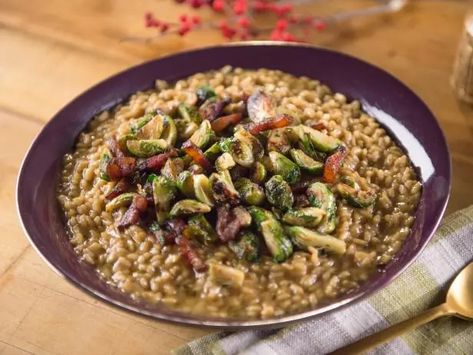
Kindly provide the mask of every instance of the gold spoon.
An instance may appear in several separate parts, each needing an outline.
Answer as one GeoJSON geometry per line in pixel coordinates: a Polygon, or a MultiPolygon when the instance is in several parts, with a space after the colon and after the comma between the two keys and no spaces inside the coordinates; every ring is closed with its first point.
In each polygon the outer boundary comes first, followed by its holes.
{"type": "Polygon", "coordinates": [[[443,316],[451,315],[468,320],[473,320],[473,263],[470,263],[456,276],[447,293],[446,302],[438,306],[428,310],[412,318],[392,326],[377,333],[371,335],[354,343],[339,349],[332,353],[332,355],[338,355],[359,354],[384,343],[393,338],[397,337],[403,333],[414,329],[424,324],[443,316]]]}

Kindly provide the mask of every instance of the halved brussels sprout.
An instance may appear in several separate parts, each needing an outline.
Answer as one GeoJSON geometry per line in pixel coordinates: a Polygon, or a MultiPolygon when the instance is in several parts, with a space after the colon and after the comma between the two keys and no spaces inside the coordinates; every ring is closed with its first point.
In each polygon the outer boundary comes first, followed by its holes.
{"type": "Polygon", "coordinates": [[[216,93],[215,92],[210,86],[205,85],[200,87],[199,87],[196,92],[196,93],[198,100],[197,104],[199,106],[207,100],[213,97],[216,97],[216,93]]]}
{"type": "Polygon", "coordinates": [[[341,141],[336,138],[327,135],[308,126],[304,125],[299,125],[290,128],[290,131],[297,136],[299,140],[303,140],[308,136],[311,142],[316,149],[323,152],[330,152],[335,150],[341,145],[341,141]]]}
{"type": "Polygon", "coordinates": [[[199,113],[195,108],[191,107],[188,106],[184,104],[180,104],[178,107],[178,111],[181,117],[185,120],[189,122],[193,122],[197,124],[197,125],[201,123],[202,119],[199,113]]]}
{"type": "Polygon", "coordinates": [[[163,168],[161,170],[161,174],[171,180],[176,181],[179,175],[184,169],[184,163],[182,158],[176,158],[172,159],[168,159],[165,164],[163,168]]]}
{"type": "Polygon", "coordinates": [[[247,108],[249,117],[252,122],[258,123],[263,121],[275,115],[274,103],[271,97],[259,90],[256,90],[248,99],[247,104],[247,108]]]}
{"type": "Polygon", "coordinates": [[[217,159],[217,158],[222,152],[222,150],[220,146],[220,142],[216,142],[211,146],[204,152],[204,156],[210,161],[217,159]]]}
{"type": "Polygon", "coordinates": [[[311,158],[311,157],[305,154],[302,150],[298,149],[291,149],[290,154],[292,158],[296,163],[296,164],[304,170],[310,173],[314,174],[318,174],[323,172],[323,170],[324,164],[311,158]]]}
{"type": "Polygon", "coordinates": [[[263,157],[264,153],[264,148],[260,141],[254,136],[244,129],[239,128],[235,132],[233,137],[237,139],[252,147],[253,157],[254,155],[255,159],[259,159],[263,157]]]}
{"type": "Polygon", "coordinates": [[[183,215],[187,215],[201,213],[207,213],[211,211],[211,207],[204,203],[194,200],[189,199],[185,199],[177,202],[172,208],[169,214],[170,217],[175,217],[183,215]]]}
{"type": "Polygon", "coordinates": [[[179,174],[179,175],[177,179],[177,186],[180,191],[185,195],[190,198],[194,198],[195,197],[194,190],[194,182],[193,177],[194,175],[189,171],[184,171],[179,174]]]}
{"type": "Polygon", "coordinates": [[[175,123],[177,130],[179,138],[183,140],[186,139],[190,138],[195,131],[200,127],[197,123],[183,119],[175,119],[175,123]]]}
{"type": "Polygon", "coordinates": [[[291,149],[291,146],[288,138],[286,134],[286,128],[275,129],[270,131],[268,135],[267,142],[267,151],[276,151],[285,154],[291,149]]]}
{"type": "Polygon", "coordinates": [[[158,223],[161,224],[165,222],[168,217],[171,201],[174,199],[176,191],[176,187],[173,181],[163,176],[159,176],[154,178],[152,182],[153,190],[153,198],[156,209],[156,214],[158,223]]]}
{"type": "Polygon", "coordinates": [[[194,186],[194,193],[197,200],[208,205],[212,207],[214,204],[212,193],[212,189],[209,178],[203,174],[198,174],[193,176],[194,186]]]}
{"type": "Polygon", "coordinates": [[[126,134],[118,137],[117,141],[120,149],[121,150],[124,152],[129,152],[127,146],[127,142],[131,140],[135,140],[136,138],[134,134],[126,134]]]}
{"type": "Polygon", "coordinates": [[[199,127],[192,135],[189,139],[194,144],[198,147],[202,149],[209,144],[209,143],[215,136],[215,135],[208,120],[203,120],[199,127]]]}
{"type": "Polygon", "coordinates": [[[318,230],[323,233],[330,233],[335,230],[337,221],[336,216],[336,212],[337,208],[335,196],[334,195],[327,185],[320,182],[316,182],[311,184],[306,191],[310,204],[315,207],[323,209],[326,213],[326,214],[321,224],[319,225],[318,230]]]}
{"type": "Polygon", "coordinates": [[[229,153],[224,153],[216,159],[215,163],[215,167],[217,171],[228,170],[235,166],[236,164],[231,154],[229,153]]]}
{"type": "Polygon", "coordinates": [[[229,248],[233,251],[238,258],[252,262],[256,261],[259,257],[260,249],[260,238],[250,231],[244,231],[240,233],[240,237],[235,241],[230,241],[228,244],[229,248]]]}
{"type": "Polygon", "coordinates": [[[279,175],[290,184],[294,184],[298,182],[301,176],[301,172],[299,166],[283,155],[274,151],[269,152],[269,156],[271,163],[273,171],[275,174],[279,175]]]}
{"type": "Polygon", "coordinates": [[[356,208],[365,208],[373,204],[376,200],[376,193],[372,190],[362,190],[358,188],[352,187],[342,183],[336,185],[336,189],[343,198],[347,200],[350,205],[356,208]]]}
{"type": "Polygon", "coordinates": [[[208,245],[214,243],[218,238],[216,233],[214,229],[203,214],[197,214],[191,217],[188,221],[189,231],[192,236],[197,239],[203,244],[208,245]]]}
{"type": "Polygon", "coordinates": [[[329,235],[323,234],[317,232],[303,227],[297,226],[288,226],[284,229],[289,235],[296,246],[306,251],[308,247],[322,248],[325,250],[341,255],[346,252],[346,243],[339,239],[329,235]]]}
{"type": "Polygon", "coordinates": [[[246,203],[250,205],[259,205],[263,203],[265,196],[263,189],[258,185],[253,182],[247,178],[238,178],[235,182],[235,186],[242,200],[246,203]]]}
{"type": "Polygon", "coordinates": [[[139,129],[135,130],[132,129],[132,133],[136,136],[137,139],[158,139],[161,137],[164,127],[164,121],[163,116],[159,113],[151,116],[151,119],[143,125],[139,129]]]}
{"type": "Polygon", "coordinates": [[[148,123],[152,120],[154,116],[152,113],[149,113],[140,118],[131,122],[130,125],[130,130],[131,134],[135,135],[148,123]]]}
{"type": "Polygon", "coordinates": [[[163,130],[161,135],[161,139],[165,140],[167,143],[169,147],[174,146],[176,142],[177,138],[177,130],[176,125],[173,119],[169,116],[161,112],[158,113],[163,117],[163,130]]]}
{"type": "Polygon", "coordinates": [[[212,173],[209,179],[212,188],[214,199],[218,202],[227,202],[234,203],[239,200],[239,195],[233,184],[230,174],[227,170],[216,173],[212,173]]]}
{"type": "Polygon", "coordinates": [[[268,249],[276,262],[282,262],[291,256],[293,252],[293,247],[291,242],[285,234],[282,226],[271,212],[261,208],[252,206],[248,208],[249,213],[251,214],[252,218],[258,229],[262,234],[268,249]]]}
{"type": "Polygon", "coordinates": [[[236,163],[244,167],[250,167],[255,163],[255,158],[253,153],[253,149],[252,145],[251,145],[246,142],[242,140],[233,138],[229,143],[225,139],[223,146],[222,150],[226,152],[226,144],[228,144],[228,151],[232,156],[232,157],[236,163]]]}
{"type": "Polygon", "coordinates": [[[102,151],[101,156],[99,168],[99,177],[104,180],[108,181],[111,179],[110,178],[107,173],[107,167],[112,155],[111,154],[110,149],[106,148],[102,151]]]}
{"type": "Polygon", "coordinates": [[[321,222],[326,213],[323,209],[318,208],[314,207],[306,207],[308,208],[303,208],[286,212],[282,218],[282,221],[288,224],[301,226],[308,227],[314,227],[318,226],[321,222]]]}
{"type": "Polygon", "coordinates": [[[148,140],[127,140],[126,144],[128,151],[133,155],[137,157],[146,158],[163,152],[169,147],[166,141],[162,139],[150,139],[148,140]]]}
{"type": "Polygon", "coordinates": [[[265,167],[261,162],[257,161],[254,166],[250,178],[252,181],[258,184],[262,184],[266,180],[267,172],[267,171],[265,167]]]}
{"type": "Polygon", "coordinates": [[[113,199],[106,204],[105,209],[108,212],[110,212],[121,207],[127,206],[132,203],[134,196],[138,194],[134,193],[123,193],[113,199]]]}
{"type": "Polygon", "coordinates": [[[242,287],[245,276],[244,272],[235,268],[227,266],[221,264],[211,263],[209,267],[209,279],[216,284],[221,285],[229,286],[237,288],[242,287]]]}
{"type": "Polygon", "coordinates": [[[265,187],[266,197],[269,203],[278,208],[284,211],[286,211],[292,208],[294,201],[294,197],[291,189],[288,183],[279,175],[274,175],[265,183],[265,187]]]}

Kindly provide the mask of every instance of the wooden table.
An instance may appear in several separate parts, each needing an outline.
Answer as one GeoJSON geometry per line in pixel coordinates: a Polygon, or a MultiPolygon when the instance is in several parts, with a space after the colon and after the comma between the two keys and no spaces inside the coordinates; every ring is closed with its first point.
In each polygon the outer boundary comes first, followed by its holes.
{"type": "MultiPolygon", "coordinates": [[[[152,58],[183,49],[222,42],[218,33],[206,32],[183,38],[169,37],[156,44],[146,44],[139,42],[119,42],[123,37],[150,34],[143,28],[142,17],[145,10],[154,10],[165,18],[176,18],[183,8],[168,0],[131,2],[127,0],[70,0],[1,0],[0,5],[0,230],[2,234],[0,240],[0,354],[116,354],[167,353],[174,348],[210,331],[204,329],[188,328],[140,318],[108,306],[79,291],[52,272],[30,247],[19,224],[15,206],[15,180],[23,155],[34,137],[53,114],[74,97],[93,84],[120,70],[152,58]]],[[[344,26],[339,30],[314,36],[313,42],[358,56],[382,67],[398,77],[417,92],[433,110],[446,134],[453,159],[453,188],[448,212],[470,205],[473,200],[473,115],[471,110],[460,106],[455,100],[448,83],[456,47],[461,31],[463,18],[469,4],[465,1],[416,1],[407,9],[394,17],[382,17],[344,26]]],[[[322,5],[309,5],[309,10],[321,13],[327,9],[322,5]]]]}

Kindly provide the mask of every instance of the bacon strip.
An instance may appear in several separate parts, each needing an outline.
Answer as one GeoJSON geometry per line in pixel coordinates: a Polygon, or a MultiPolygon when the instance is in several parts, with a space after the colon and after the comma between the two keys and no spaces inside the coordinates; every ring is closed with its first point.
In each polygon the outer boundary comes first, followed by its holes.
{"type": "Polygon", "coordinates": [[[182,146],[182,148],[186,153],[188,155],[192,158],[194,162],[198,164],[208,171],[212,171],[212,166],[203,153],[202,150],[195,145],[190,141],[189,140],[185,142],[184,142],[182,146]]]}
{"type": "Polygon", "coordinates": [[[228,126],[237,124],[237,123],[241,121],[242,117],[243,116],[239,113],[236,113],[220,117],[214,120],[211,124],[212,129],[216,132],[220,132],[227,128],[228,126]]]}
{"type": "Polygon", "coordinates": [[[108,164],[106,169],[107,173],[111,180],[119,180],[124,177],[130,176],[134,172],[136,165],[136,159],[132,157],[127,157],[121,156],[123,157],[116,157],[111,159],[108,164]]]}
{"type": "Polygon", "coordinates": [[[179,251],[181,254],[189,263],[195,271],[200,272],[205,271],[208,267],[191,244],[188,238],[186,238],[184,234],[176,239],[176,243],[179,247],[179,251]]]}
{"type": "Polygon", "coordinates": [[[146,159],[140,160],[139,160],[137,165],[137,169],[141,171],[147,170],[152,171],[158,171],[164,166],[166,162],[169,158],[177,156],[177,151],[174,149],[170,150],[170,151],[156,155],[146,159]]]}
{"type": "Polygon", "coordinates": [[[130,186],[130,184],[127,178],[121,178],[115,185],[111,191],[107,194],[105,198],[108,200],[111,200],[116,197],[123,193],[127,192],[130,186]]]}
{"type": "Polygon", "coordinates": [[[284,114],[274,118],[268,119],[259,123],[253,123],[249,124],[248,129],[251,134],[256,135],[264,131],[285,127],[289,125],[293,122],[293,118],[288,115],[284,114]]]}
{"type": "Polygon", "coordinates": [[[344,146],[340,146],[337,151],[328,157],[325,162],[323,176],[325,182],[330,183],[335,183],[338,172],[347,154],[347,150],[344,146]]]}
{"type": "Polygon", "coordinates": [[[146,198],[140,195],[136,195],[133,199],[132,203],[121,219],[117,226],[119,229],[123,229],[131,225],[138,223],[140,219],[140,215],[145,212],[146,212],[148,204],[146,198]]]}
{"type": "Polygon", "coordinates": [[[224,205],[217,208],[217,214],[216,231],[219,238],[222,242],[227,242],[235,239],[242,226],[241,222],[229,207],[228,205],[224,205]]]}

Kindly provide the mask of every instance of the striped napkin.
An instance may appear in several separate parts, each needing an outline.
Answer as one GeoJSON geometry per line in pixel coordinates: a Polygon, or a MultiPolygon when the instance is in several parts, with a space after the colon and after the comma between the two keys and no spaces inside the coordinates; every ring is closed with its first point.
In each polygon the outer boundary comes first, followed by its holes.
{"type": "MultiPolygon", "coordinates": [[[[453,278],[464,266],[473,261],[473,206],[455,213],[446,218],[427,247],[415,263],[385,289],[375,294],[366,300],[325,316],[277,330],[265,330],[234,332],[219,332],[197,339],[174,351],[177,355],[232,354],[325,354],[385,328],[390,325],[414,316],[431,307],[442,303],[449,285],[453,278]]],[[[452,317],[445,317],[423,326],[375,349],[372,354],[473,354],[473,323],[452,317]]]]}

